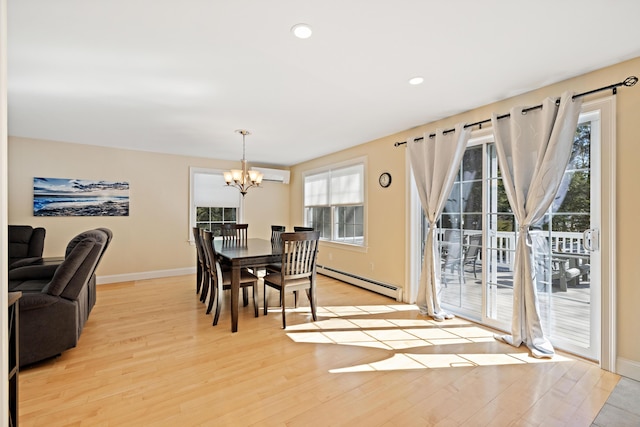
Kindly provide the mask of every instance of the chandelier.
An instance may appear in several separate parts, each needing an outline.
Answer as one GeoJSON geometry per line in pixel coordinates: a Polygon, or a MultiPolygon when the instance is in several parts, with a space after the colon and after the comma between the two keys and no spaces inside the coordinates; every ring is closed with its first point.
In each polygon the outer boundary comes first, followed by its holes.
{"type": "Polygon", "coordinates": [[[247,163],[245,157],[245,136],[252,134],[246,130],[240,129],[235,131],[242,135],[243,147],[243,155],[241,163],[242,167],[242,170],[234,169],[223,173],[226,185],[238,188],[243,197],[244,197],[250,187],[260,186],[264,175],[260,172],[255,170],[248,170],[247,163]]]}

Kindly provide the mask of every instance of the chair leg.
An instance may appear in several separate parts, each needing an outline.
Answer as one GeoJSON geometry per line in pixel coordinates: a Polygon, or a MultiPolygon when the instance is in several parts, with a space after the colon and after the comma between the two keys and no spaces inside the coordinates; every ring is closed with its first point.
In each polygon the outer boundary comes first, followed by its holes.
{"type": "Polygon", "coordinates": [[[283,286],[280,290],[280,299],[282,310],[282,319],[283,329],[286,329],[286,324],[285,305],[285,295],[284,288],[283,286]]]}
{"type": "Polygon", "coordinates": [[[217,300],[218,295],[217,288],[216,288],[213,280],[211,280],[209,285],[211,289],[210,294],[208,306],[206,312],[207,315],[211,313],[215,300],[217,300]]]}
{"type": "Polygon", "coordinates": [[[298,291],[293,291],[294,297],[294,307],[297,308],[298,308],[298,291]]]}
{"type": "Polygon", "coordinates": [[[209,290],[211,279],[209,275],[210,274],[205,274],[203,278],[204,282],[203,283],[202,292],[200,297],[200,301],[204,303],[205,303],[209,290]]]}
{"type": "Polygon", "coordinates": [[[259,310],[258,291],[258,285],[257,280],[255,283],[254,281],[252,288],[253,288],[253,292],[254,310],[255,317],[259,317],[259,310]]]}
{"type": "Polygon", "coordinates": [[[307,295],[309,299],[311,308],[311,310],[313,321],[317,321],[316,304],[316,297],[315,288],[313,285],[311,288],[307,289],[307,295]]]}
{"type": "Polygon", "coordinates": [[[248,291],[246,287],[242,289],[243,293],[243,305],[245,308],[248,304],[248,291]]]}
{"type": "Polygon", "coordinates": [[[203,275],[202,274],[202,269],[200,265],[198,265],[197,268],[196,287],[196,293],[199,294],[202,286],[203,275]]]}
{"type": "Polygon", "coordinates": [[[264,315],[267,315],[268,313],[267,293],[267,290],[268,286],[264,282],[263,289],[263,300],[264,306],[263,311],[264,309],[264,315]]]}
{"type": "Polygon", "coordinates": [[[221,308],[221,306],[222,288],[217,288],[215,292],[215,311],[212,325],[214,326],[217,325],[219,319],[221,308]]]}

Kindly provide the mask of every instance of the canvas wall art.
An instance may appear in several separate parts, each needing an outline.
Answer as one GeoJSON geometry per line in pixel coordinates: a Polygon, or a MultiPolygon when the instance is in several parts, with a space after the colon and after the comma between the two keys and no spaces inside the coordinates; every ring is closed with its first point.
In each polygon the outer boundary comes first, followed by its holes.
{"type": "Polygon", "coordinates": [[[34,177],[33,194],[34,216],[129,216],[129,183],[97,180],[50,178],[34,177]]]}

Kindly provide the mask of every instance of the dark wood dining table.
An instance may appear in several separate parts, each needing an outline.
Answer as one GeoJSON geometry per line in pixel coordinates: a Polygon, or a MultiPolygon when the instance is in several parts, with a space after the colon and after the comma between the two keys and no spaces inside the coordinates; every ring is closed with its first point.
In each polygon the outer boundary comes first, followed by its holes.
{"type": "Polygon", "coordinates": [[[221,260],[221,264],[225,264],[231,266],[232,273],[231,286],[231,328],[232,332],[237,332],[238,328],[239,295],[240,273],[242,268],[256,268],[263,267],[269,264],[281,261],[282,246],[273,243],[268,239],[250,238],[245,241],[241,241],[238,243],[229,243],[219,239],[214,240],[214,247],[221,260]]]}

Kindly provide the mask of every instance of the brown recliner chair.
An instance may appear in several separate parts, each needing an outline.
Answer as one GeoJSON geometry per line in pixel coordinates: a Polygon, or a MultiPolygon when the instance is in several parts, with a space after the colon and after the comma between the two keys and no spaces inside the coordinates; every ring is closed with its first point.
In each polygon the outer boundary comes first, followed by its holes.
{"type": "Polygon", "coordinates": [[[40,261],[43,253],[46,230],[41,227],[34,228],[28,225],[9,225],[8,230],[8,265],[10,270],[19,267],[36,263],[40,261]]]}
{"type": "Polygon", "coordinates": [[[51,277],[51,266],[29,266],[14,270],[9,285],[9,291],[22,291],[22,297],[19,301],[20,317],[19,337],[20,341],[20,367],[58,355],[68,349],[76,346],[91,309],[90,283],[110,237],[104,230],[96,229],[81,233],[69,242],[64,261],[55,267],[55,271],[51,277]]]}

